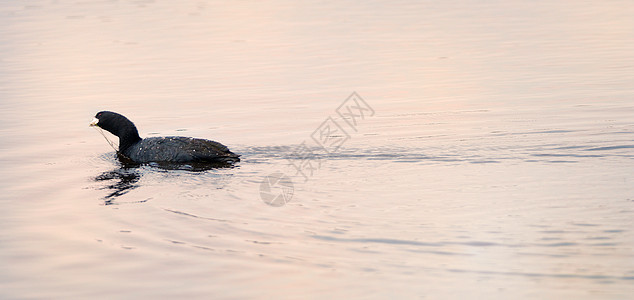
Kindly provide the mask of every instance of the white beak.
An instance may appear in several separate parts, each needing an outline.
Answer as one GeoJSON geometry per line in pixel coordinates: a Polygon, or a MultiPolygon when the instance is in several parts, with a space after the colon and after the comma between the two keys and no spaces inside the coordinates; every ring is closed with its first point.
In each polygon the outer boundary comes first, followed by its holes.
{"type": "Polygon", "coordinates": [[[92,118],[94,119],[90,122],[89,126],[97,126],[97,125],[99,121],[100,120],[96,118],[92,118]]]}

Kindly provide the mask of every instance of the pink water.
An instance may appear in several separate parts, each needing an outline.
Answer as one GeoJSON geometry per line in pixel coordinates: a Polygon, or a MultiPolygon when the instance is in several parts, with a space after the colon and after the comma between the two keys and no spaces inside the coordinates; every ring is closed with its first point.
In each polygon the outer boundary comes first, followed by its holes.
{"type": "MultiPolygon", "coordinates": [[[[403,298],[456,299],[622,299],[630,297],[634,280],[634,65],[634,6],[628,1],[585,1],[425,2],[339,1],[308,4],[290,1],[220,3],[205,1],[106,1],[102,2],[32,1],[27,5],[11,2],[0,6],[0,203],[0,299],[143,298],[276,298],[299,299],[403,298]],[[219,140],[244,158],[235,168],[195,172],[152,167],[123,169],[105,139],[87,124],[98,110],[115,110],[135,121],[142,136],[183,135],[219,140]],[[270,174],[284,174],[294,185],[287,203],[276,207],[262,202],[262,185],[270,174]],[[372,110],[351,127],[336,111],[355,90],[372,110]],[[342,146],[327,153],[311,136],[328,119],[341,126],[342,146]]],[[[277,196],[285,190],[277,184],[267,193],[277,196]]]]}

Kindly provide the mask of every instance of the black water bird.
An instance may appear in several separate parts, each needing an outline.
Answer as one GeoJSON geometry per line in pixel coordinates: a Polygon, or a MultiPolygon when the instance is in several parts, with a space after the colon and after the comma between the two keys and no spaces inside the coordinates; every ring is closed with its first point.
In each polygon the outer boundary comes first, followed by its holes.
{"type": "Polygon", "coordinates": [[[96,114],[89,126],[97,126],[119,137],[119,148],[116,154],[134,163],[142,164],[154,162],[159,163],[199,163],[222,164],[232,164],[239,161],[239,155],[235,154],[222,144],[214,141],[203,139],[177,136],[141,138],[135,125],[128,119],[122,115],[114,112],[106,111],[101,111],[96,114]]]}

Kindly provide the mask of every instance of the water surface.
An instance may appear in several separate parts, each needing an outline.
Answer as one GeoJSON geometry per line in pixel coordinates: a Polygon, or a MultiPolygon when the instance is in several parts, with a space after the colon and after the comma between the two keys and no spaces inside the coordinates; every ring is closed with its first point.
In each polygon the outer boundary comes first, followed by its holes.
{"type": "MultiPolygon", "coordinates": [[[[509,1],[489,4],[475,1],[423,2],[341,1],[306,4],[289,1],[220,3],[209,1],[107,1],[103,2],[35,1],[4,4],[0,9],[0,207],[4,213],[0,221],[0,298],[338,298],[480,298],[621,299],[629,297],[634,283],[634,176],[634,55],[634,8],[630,2],[509,1]],[[168,170],[152,165],[128,168],[115,159],[114,151],[88,123],[98,110],[114,110],[134,120],[142,136],[184,135],[219,140],[244,159],[235,167],[200,171],[168,170]],[[283,174],[292,182],[292,196],[285,205],[271,206],[261,200],[262,183],[272,174],[283,174]],[[336,113],[355,90],[373,112],[352,120],[336,113]],[[340,147],[325,147],[313,139],[324,123],[346,131],[331,134],[342,141],[340,147]]],[[[277,184],[268,194],[277,195],[284,190],[277,184]]]]}

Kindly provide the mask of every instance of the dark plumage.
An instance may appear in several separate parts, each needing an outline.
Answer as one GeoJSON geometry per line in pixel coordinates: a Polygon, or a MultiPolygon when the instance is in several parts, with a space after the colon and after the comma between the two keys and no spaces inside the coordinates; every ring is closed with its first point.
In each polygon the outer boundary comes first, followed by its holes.
{"type": "Polygon", "coordinates": [[[95,119],[89,124],[92,126],[97,126],[119,137],[119,148],[118,153],[124,157],[136,163],[164,162],[169,163],[233,163],[239,161],[239,155],[234,154],[225,146],[217,142],[209,140],[186,137],[155,137],[142,139],[139,135],[136,126],[127,118],[117,113],[108,111],[101,111],[95,115],[95,119]]]}

